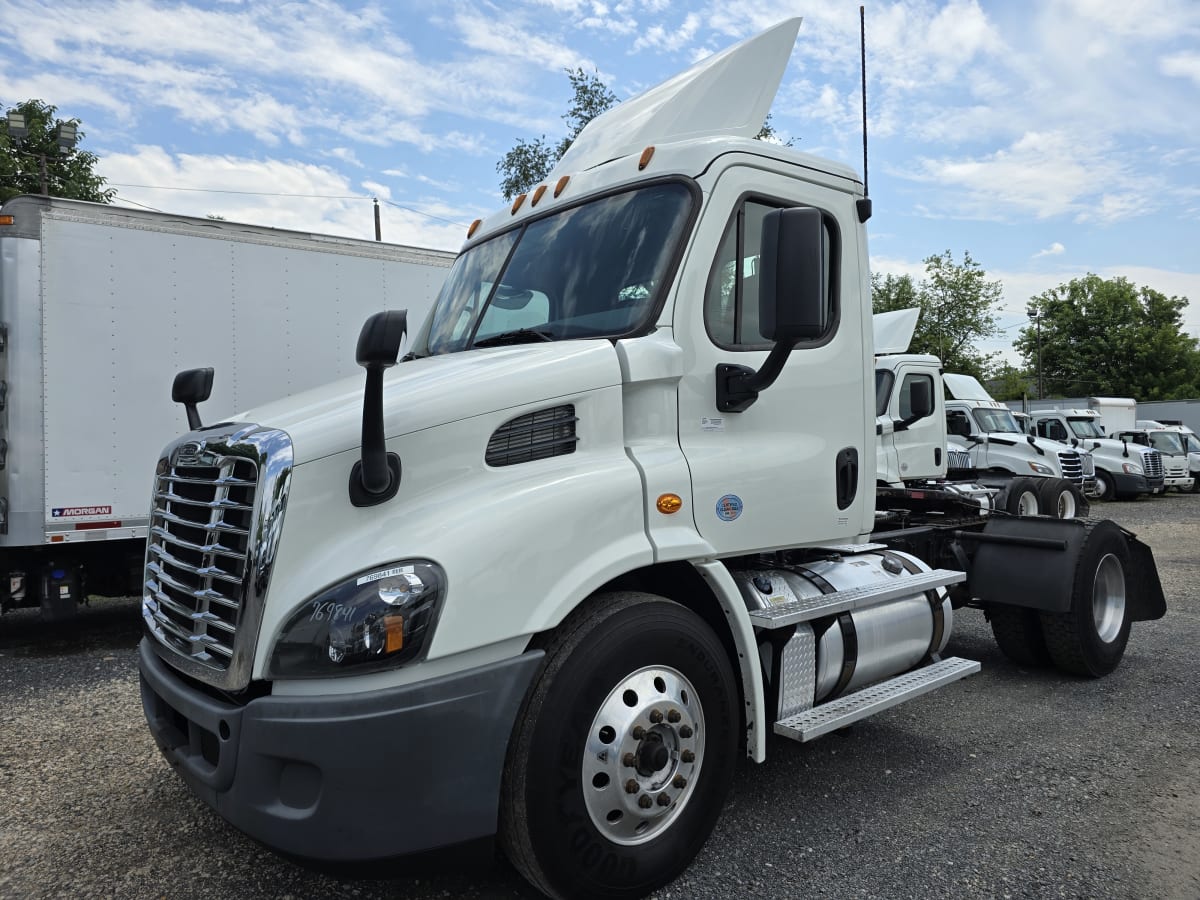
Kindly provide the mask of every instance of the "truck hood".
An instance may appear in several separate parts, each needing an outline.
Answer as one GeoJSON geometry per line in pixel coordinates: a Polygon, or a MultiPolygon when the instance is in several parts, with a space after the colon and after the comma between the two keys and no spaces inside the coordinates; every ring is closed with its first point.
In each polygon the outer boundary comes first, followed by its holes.
{"type": "Polygon", "coordinates": [[[1002,432],[984,433],[987,443],[1018,449],[1022,447],[1034,458],[1040,456],[1034,448],[1040,448],[1046,455],[1057,459],[1059,452],[1073,449],[1078,450],[1082,448],[1072,448],[1062,443],[1034,436],[1031,444],[1028,436],[1020,433],[1002,432]]]}
{"type": "MultiPolygon", "coordinates": [[[[619,384],[623,381],[618,358],[612,343],[604,339],[520,345],[441,355],[401,363],[384,373],[384,408],[385,436],[390,439],[467,418],[619,384]]],[[[233,420],[284,430],[292,438],[295,465],[360,447],[365,375],[345,379],[240,413],[233,420]]]]}

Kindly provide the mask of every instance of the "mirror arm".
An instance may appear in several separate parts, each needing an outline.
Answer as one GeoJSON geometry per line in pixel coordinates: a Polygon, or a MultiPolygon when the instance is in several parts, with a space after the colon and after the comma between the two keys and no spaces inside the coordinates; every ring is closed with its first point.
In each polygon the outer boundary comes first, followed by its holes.
{"type": "Polygon", "coordinates": [[[717,408],[723,412],[742,412],[749,408],[758,398],[759,393],[772,385],[781,373],[795,345],[789,342],[776,342],[761,368],[757,371],[745,366],[732,364],[718,364],[716,368],[717,408]]]}

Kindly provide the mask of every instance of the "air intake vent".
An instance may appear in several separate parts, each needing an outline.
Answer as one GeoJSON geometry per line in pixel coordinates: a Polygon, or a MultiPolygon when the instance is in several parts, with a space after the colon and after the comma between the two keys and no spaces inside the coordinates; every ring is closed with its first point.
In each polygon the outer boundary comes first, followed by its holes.
{"type": "Polygon", "coordinates": [[[492,436],[488,443],[485,460],[488,465],[498,467],[530,462],[536,460],[573,453],[577,444],[575,406],[563,405],[518,417],[502,425],[492,436]]]}

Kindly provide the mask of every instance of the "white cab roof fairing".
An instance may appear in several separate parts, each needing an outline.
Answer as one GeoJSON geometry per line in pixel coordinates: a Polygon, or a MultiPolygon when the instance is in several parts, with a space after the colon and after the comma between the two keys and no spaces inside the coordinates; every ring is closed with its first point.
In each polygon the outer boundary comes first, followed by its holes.
{"type": "Polygon", "coordinates": [[[952,398],[959,400],[967,400],[994,401],[983,386],[972,376],[960,374],[944,374],[943,379],[946,388],[952,398]]]}
{"type": "Polygon", "coordinates": [[[752,137],[759,133],[782,79],[802,20],[794,17],[710,57],[596,117],[583,129],[546,179],[551,182],[563,174],[582,171],[656,144],[714,135],[752,137]]]}
{"type": "Polygon", "coordinates": [[[874,314],[872,318],[874,337],[874,354],[880,355],[905,353],[909,348],[918,320],[920,311],[918,307],[874,314]]]}

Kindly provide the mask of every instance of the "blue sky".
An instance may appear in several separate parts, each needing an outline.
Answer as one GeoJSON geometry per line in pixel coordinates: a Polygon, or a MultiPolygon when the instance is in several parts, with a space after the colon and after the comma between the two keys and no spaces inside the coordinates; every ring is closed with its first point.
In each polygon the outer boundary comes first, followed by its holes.
{"type": "MultiPolygon", "coordinates": [[[[383,203],[383,238],[395,242],[457,250],[469,222],[501,205],[495,162],[521,137],[560,137],[570,90],[564,68],[595,69],[620,98],[628,98],[705,56],[793,14],[806,19],[772,113],[776,129],[801,149],[861,167],[858,2],[738,0],[530,0],[366,3],[325,0],[196,2],[0,0],[0,104],[38,97],[83,120],[86,147],[101,156],[99,170],[118,191],[118,202],[301,230],[373,237],[372,196],[383,203]]],[[[871,135],[870,184],[876,212],[868,227],[875,270],[920,275],[927,255],[968,251],[1006,290],[1001,324],[1015,337],[1029,297],[1090,270],[1193,299],[1185,318],[1188,332],[1200,337],[1200,3],[1195,0],[867,0],[868,99],[871,135]]],[[[983,348],[1004,351],[1008,336],[983,348]]]]}

